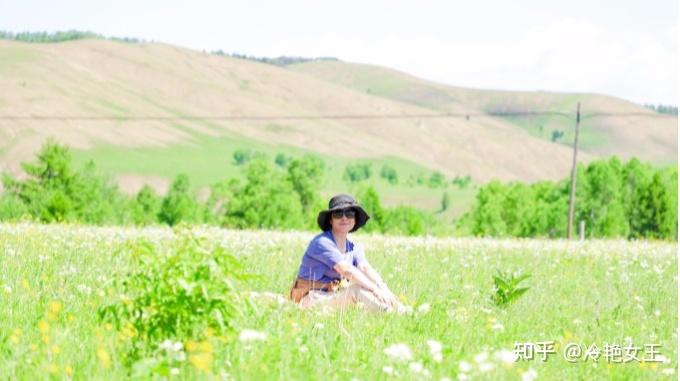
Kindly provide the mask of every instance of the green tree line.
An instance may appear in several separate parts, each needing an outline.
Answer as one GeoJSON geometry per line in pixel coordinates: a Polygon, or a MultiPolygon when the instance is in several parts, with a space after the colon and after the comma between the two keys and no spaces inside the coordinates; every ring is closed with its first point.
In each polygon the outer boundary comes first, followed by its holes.
{"type": "MultiPolygon", "coordinates": [[[[82,169],[74,169],[68,147],[50,141],[39,151],[35,162],[21,164],[26,176],[22,180],[4,173],[2,182],[4,191],[0,198],[0,220],[15,220],[30,219],[46,223],[70,222],[100,225],[135,225],[166,224],[171,226],[183,222],[193,224],[209,224],[233,228],[298,229],[317,230],[316,218],[319,211],[327,207],[326,201],[320,198],[320,188],[325,168],[322,160],[312,155],[269,163],[264,155],[249,155],[243,162],[244,177],[227,179],[212,185],[208,197],[201,201],[191,186],[189,177],[185,174],[177,175],[165,196],[160,196],[148,185],[143,186],[135,195],[129,196],[122,193],[111,178],[97,170],[96,165],[90,161],[82,169]]],[[[436,225],[435,217],[411,207],[383,208],[375,189],[368,185],[359,192],[360,200],[364,200],[373,218],[367,230],[394,234],[416,235],[430,232],[436,225]]],[[[234,158],[241,156],[240,150],[234,158]]]]}
{"type": "MultiPolygon", "coordinates": [[[[26,176],[19,179],[4,173],[2,181],[4,190],[0,198],[0,220],[33,220],[47,223],[70,222],[99,225],[206,224],[235,228],[316,230],[316,214],[327,206],[320,193],[325,166],[322,160],[312,155],[269,162],[264,156],[255,155],[243,164],[243,177],[226,179],[212,185],[207,196],[199,198],[185,173],[175,178],[164,196],[159,195],[147,184],[132,196],[122,193],[112,178],[99,171],[92,161],[80,168],[74,168],[68,148],[50,140],[38,153],[35,162],[21,164],[26,176]]],[[[408,206],[384,207],[376,190],[372,185],[360,184],[355,196],[372,217],[364,231],[398,235],[447,234],[505,237],[565,237],[570,182],[566,179],[558,182],[543,181],[531,184],[491,182],[479,188],[473,208],[454,224],[444,222],[433,213],[408,206]]],[[[585,220],[587,237],[651,238],[677,240],[677,167],[660,169],[633,159],[624,164],[615,158],[578,166],[575,222],[585,220]]],[[[446,210],[451,202],[445,194],[442,200],[442,210],[446,210]]]]}
{"type": "MultiPolygon", "coordinates": [[[[69,30],[65,31],[47,32],[44,31],[40,32],[20,32],[16,33],[8,31],[4,31],[0,30],[0,39],[14,40],[23,42],[38,43],[50,43],[70,41],[84,39],[108,39],[104,36],[93,32],[87,31],[69,30]]],[[[131,43],[140,43],[145,41],[136,38],[124,37],[110,37],[109,40],[131,43]]]]}
{"type": "MultiPolygon", "coordinates": [[[[607,160],[593,161],[587,165],[579,164],[577,171],[577,188],[575,202],[575,215],[573,229],[576,233],[580,220],[585,222],[586,237],[620,237],[632,239],[645,238],[677,240],[677,166],[659,169],[633,158],[624,164],[617,157],[607,160]]],[[[556,182],[543,181],[531,184],[517,182],[503,183],[494,180],[479,189],[473,208],[458,221],[458,228],[473,235],[499,237],[565,237],[567,228],[568,200],[571,183],[569,178],[556,182]]]]}

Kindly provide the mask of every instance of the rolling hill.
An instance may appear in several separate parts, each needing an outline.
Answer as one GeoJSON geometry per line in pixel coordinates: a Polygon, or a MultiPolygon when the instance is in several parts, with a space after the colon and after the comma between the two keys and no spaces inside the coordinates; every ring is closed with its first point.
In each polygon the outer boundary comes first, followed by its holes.
{"type": "Polygon", "coordinates": [[[320,61],[289,65],[290,69],[367,93],[442,112],[458,112],[462,110],[479,110],[496,115],[500,119],[516,126],[533,136],[552,141],[554,131],[560,136],[555,143],[566,145],[573,144],[576,104],[580,101],[583,118],[580,131],[580,147],[583,151],[599,156],[617,155],[625,159],[635,156],[659,164],[669,164],[677,161],[677,117],[661,115],[641,106],[615,97],[597,94],[577,94],[542,92],[525,92],[471,89],[444,85],[420,79],[410,75],[384,67],[335,61],[320,61]],[[548,111],[570,115],[520,115],[538,111],[548,111]]]}
{"type": "MultiPolygon", "coordinates": [[[[326,194],[351,190],[341,179],[345,164],[359,160],[372,160],[378,172],[383,163],[398,167],[402,179],[439,170],[448,177],[470,175],[476,184],[493,179],[532,181],[565,178],[570,171],[571,149],[567,145],[552,142],[533,126],[539,122],[546,130],[562,128],[568,141],[570,121],[516,119],[485,115],[486,111],[540,109],[569,110],[579,98],[587,111],[631,110],[642,114],[647,110],[616,98],[597,95],[504,92],[463,89],[428,82],[384,68],[338,62],[312,62],[283,68],[241,59],[214,55],[159,43],[132,44],[100,39],[89,39],[39,45],[0,39],[0,162],[0,169],[19,174],[21,161],[29,160],[49,136],[72,147],[79,163],[93,158],[99,167],[116,174],[123,188],[133,192],[147,181],[162,191],[173,176],[187,171],[196,185],[203,186],[238,173],[241,169],[232,162],[232,153],[239,148],[250,148],[272,155],[280,152],[289,155],[316,153],[327,163],[328,175],[323,189],[326,194]],[[473,118],[438,117],[443,112],[475,114],[473,118]]],[[[643,128],[637,118],[600,118],[595,126],[584,122],[584,149],[579,158],[582,162],[613,154],[624,157],[637,156],[659,163],[674,162],[677,149],[677,119],[668,117],[635,117],[650,123],[643,128]]],[[[379,184],[388,204],[409,203],[435,210],[444,191],[379,184]]],[[[469,204],[473,191],[461,191],[453,197],[469,204]]]]}

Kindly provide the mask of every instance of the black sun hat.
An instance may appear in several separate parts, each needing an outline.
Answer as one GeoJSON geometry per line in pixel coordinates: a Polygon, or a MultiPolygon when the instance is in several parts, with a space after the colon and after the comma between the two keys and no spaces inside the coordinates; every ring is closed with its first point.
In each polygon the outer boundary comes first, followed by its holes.
{"type": "Polygon", "coordinates": [[[366,224],[370,217],[367,213],[357,202],[354,198],[346,194],[339,194],[330,199],[329,204],[329,208],[320,212],[317,219],[317,222],[320,228],[324,231],[330,230],[331,228],[330,220],[329,216],[333,211],[351,208],[356,211],[355,224],[353,228],[350,232],[354,232],[366,224]]]}

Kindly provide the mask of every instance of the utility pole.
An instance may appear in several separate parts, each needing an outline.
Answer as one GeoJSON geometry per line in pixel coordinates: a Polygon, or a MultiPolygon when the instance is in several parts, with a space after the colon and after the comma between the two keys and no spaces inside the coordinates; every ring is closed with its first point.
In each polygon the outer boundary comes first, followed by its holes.
{"type": "Polygon", "coordinates": [[[571,187],[569,199],[568,225],[567,228],[567,239],[571,239],[572,237],[573,221],[576,187],[577,156],[578,146],[578,139],[580,119],[580,102],[578,102],[577,105],[575,132],[574,143],[573,158],[571,174],[571,187]]]}

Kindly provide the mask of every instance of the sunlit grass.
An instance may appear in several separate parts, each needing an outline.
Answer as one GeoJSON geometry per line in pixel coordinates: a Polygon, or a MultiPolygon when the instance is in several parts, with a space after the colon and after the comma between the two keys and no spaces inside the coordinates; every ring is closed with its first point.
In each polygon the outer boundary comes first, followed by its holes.
{"type": "MultiPolygon", "coordinates": [[[[567,242],[563,241],[409,238],[360,235],[353,238],[365,245],[367,256],[399,297],[416,311],[411,315],[381,315],[354,310],[325,314],[321,311],[301,311],[292,305],[254,296],[255,308],[234,321],[235,331],[220,336],[207,333],[202,341],[181,340],[177,357],[167,349],[159,349],[156,355],[168,357],[168,378],[265,379],[466,379],[520,380],[536,374],[539,379],[674,379],[677,374],[677,268],[675,243],[608,241],[567,242]],[[584,345],[612,343],[623,345],[628,341],[640,346],[651,343],[661,344],[660,352],[670,363],[609,364],[604,360],[568,364],[560,351],[569,341],[584,345]],[[532,289],[504,310],[490,303],[495,270],[529,272],[533,276],[524,282],[532,289]],[[547,361],[504,361],[516,342],[551,341],[555,341],[558,352],[547,361]],[[384,350],[407,347],[412,356],[400,360],[384,350]],[[438,342],[441,346],[438,357],[435,350],[438,342]]],[[[99,228],[57,225],[0,225],[0,379],[134,379],[135,369],[127,369],[120,360],[120,347],[135,334],[98,321],[97,310],[105,301],[121,296],[109,285],[115,273],[124,270],[131,260],[118,252],[126,240],[141,236],[157,245],[174,245],[175,233],[169,228],[99,228]]],[[[253,291],[287,294],[311,233],[221,230],[214,228],[194,228],[192,234],[206,237],[209,245],[220,245],[243,261],[248,271],[263,275],[250,283],[253,291]]],[[[243,289],[242,298],[249,298],[248,290],[243,289]]]]}

